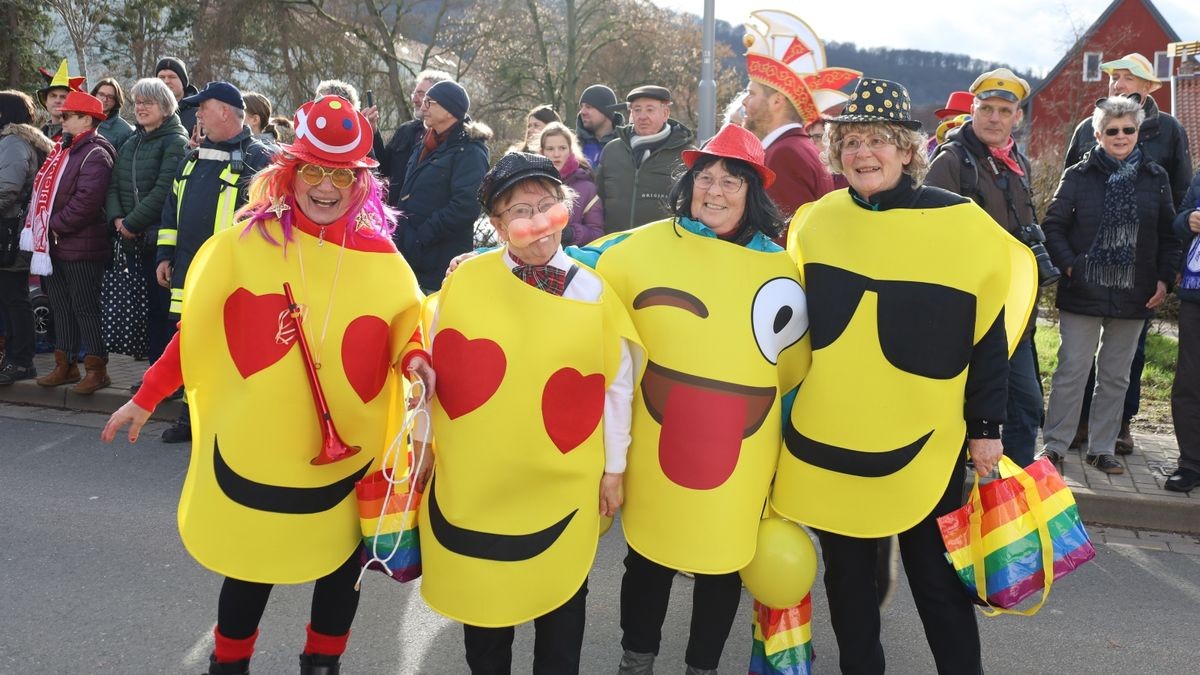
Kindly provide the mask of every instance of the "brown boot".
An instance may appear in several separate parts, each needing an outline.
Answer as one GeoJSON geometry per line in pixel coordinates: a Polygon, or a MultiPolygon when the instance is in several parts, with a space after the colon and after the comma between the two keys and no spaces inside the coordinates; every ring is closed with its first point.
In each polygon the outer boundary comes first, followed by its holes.
{"type": "Polygon", "coordinates": [[[100,389],[111,385],[111,380],[106,371],[106,362],[104,358],[92,355],[86,355],[84,361],[86,376],[71,390],[75,393],[83,395],[89,395],[100,389]]]}
{"type": "Polygon", "coordinates": [[[48,374],[36,380],[37,384],[44,387],[53,387],[81,381],[78,364],[68,361],[68,354],[61,350],[55,350],[54,354],[55,362],[55,369],[48,374]]]}

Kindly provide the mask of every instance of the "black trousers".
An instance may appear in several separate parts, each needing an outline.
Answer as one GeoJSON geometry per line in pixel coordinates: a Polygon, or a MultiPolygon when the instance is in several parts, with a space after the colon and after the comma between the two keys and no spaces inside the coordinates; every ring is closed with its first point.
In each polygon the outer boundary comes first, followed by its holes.
{"type": "MultiPolygon", "coordinates": [[[[961,506],[963,501],[964,471],[958,462],[941,499],[930,514],[914,527],[898,535],[903,564],[918,612],[939,673],[957,675],[982,672],[980,641],[973,602],[945,557],[945,548],[936,524],[936,518],[961,506]]],[[[885,659],[880,639],[879,593],[875,585],[875,568],[878,549],[877,540],[851,537],[817,530],[825,566],[824,581],[830,608],[831,622],[839,648],[841,672],[848,674],[882,674],[885,669],[885,659]]]]}
{"type": "Polygon", "coordinates": [[[15,272],[9,271],[0,271],[0,305],[3,309],[8,321],[5,359],[19,367],[32,367],[35,345],[34,323],[28,288],[28,271],[15,272]]]}
{"type": "MultiPolygon", "coordinates": [[[[317,580],[314,585],[310,614],[310,622],[314,630],[325,635],[336,636],[344,635],[350,630],[359,602],[359,592],[353,588],[359,573],[360,548],[356,550],[344,563],[331,573],[317,580]]],[[[255,634],[274,585],[239,580],[227,577],[223,583],[219,598],[217,627],[221,635],[233,639],[245,639],[255,634]]]]}
{"type": "MultiPolygon", "coordinates": [[[[662,631],[676,570],[651,561],[630,547],[624,562],[626,570],[622,580],[620,615],[623,649],[633,652],[658,654],[662,631]]],[[[741,599],[741,581],[737,572],[719,575],[695,574],[689,638],[685,656],[686,664],[698,669],[713,670],[717,668],[741,599]]]]}
{"type": "Polygon", "coordinates": [[[1179,345],[1177,367],[1171,398],[1174,427],[1180,451],[1178,466],[1200,472],[1200,302],[1181,301],[1179,313],[1179,345]]]}
{"type": "Polygon", "coordinates": [[[159,285],[156,278],[157,265],[154,260],[156,248],[151,241],[147,246],[148,250],[142,253],[142,272],[147,284],[148,294],[147,321],[147,346],[149,363],[153,364],[161,356],[174,333],[174,323],[169,319],[170,297],[170,290],[159,285]]]}
{"type": "MultiPolygon", "coordinates": [[[[533,673],[537,675],[569,675],[579,673],[581,651],[586,620],[586,597],[588,588],[586,579],[576,594],[560,607],[534,620],[535,634],[533,673]]],[[[512,648],[515,632],[515,627],[487,628],[464,624],[464,642],[467,662],[473,675],[507,675],[511,672],[512,648]]]]}
{"type": "Polygon", "coordinates": [[[101,330],[101,316],[100,295],[105,263],[89,261],[53,261],[53,274],[43,277],[54,315],[55,335],[55,349],[66,352],[70,361],[74,361],[81,347],[85,354],[107,358],[107,350],[101,330]]]}

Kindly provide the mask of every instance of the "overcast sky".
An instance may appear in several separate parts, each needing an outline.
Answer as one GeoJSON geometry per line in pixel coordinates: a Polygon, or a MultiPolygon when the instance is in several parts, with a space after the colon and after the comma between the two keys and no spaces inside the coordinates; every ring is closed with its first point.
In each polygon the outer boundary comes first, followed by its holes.
{"type": "MultiPolygon", "coordinates": [[[[1109,0],[992,0],[986,3],[973,0],[848,0],[840,2],[827,0],[715,0],[717,18],[735,24],[744,23],[753,9],[779,9],[791,12],[807,22],[824,41],[854,42],[861,47],[913,48],[967,54],[982,59],[998,61],[1044,73],[1054,66],[1074,41],[1073,37],[1091,25],[1109,4],[1109,0]]],[[[1200,0],[1152,0],[1183,41],[1200,40],[1200,0]]],[[[704,4],[703,0],[653,0],[658,4],[702,15],[704,4]]]]}

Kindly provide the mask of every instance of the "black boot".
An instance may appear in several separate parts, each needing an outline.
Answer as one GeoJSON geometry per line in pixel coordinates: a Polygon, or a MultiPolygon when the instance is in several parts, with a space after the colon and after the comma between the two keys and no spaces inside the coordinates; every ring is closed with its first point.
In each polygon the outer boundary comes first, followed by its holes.
{"type": "Polygon", "coordinates": [[[219,663],[214,653],[210,658],[209,668],[205,675],[249,675],[249,659],[242,660],[235,662],[219,663]]]}
{"type": "Polygon", "coordinates": [[[339,675],[340,671],[339,656],[335,656],[318,654],[301,654],[299,658],[300,666],[300,675],[339,675]]]}

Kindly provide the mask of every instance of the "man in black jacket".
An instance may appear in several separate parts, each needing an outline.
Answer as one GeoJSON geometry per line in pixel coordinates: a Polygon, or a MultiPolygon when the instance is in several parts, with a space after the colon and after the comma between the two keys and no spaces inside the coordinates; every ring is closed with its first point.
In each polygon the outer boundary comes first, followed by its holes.
{"type": "Polygon", "coordinates": [[[378,173],[388,179],[388,189],[387,202],[390,206],[398,207],[400,189],[404,183],[409,160],[413,152],[421,143],[425,128],[423,124],[423,104],[426,93],[437,82],[453,79],[450,75],[443,71],[430,69],[423,71],[417,75],[415,86],[410,97],[413,119],[400,125],[385,146],[377,126],[374,138],[374,156],[379,162],[378,173]]]}
{"type": "Polygon", "coordinates": [[[197,117],[196,107],[184,103],[185,97],[190,97],[198,93],[198,89],[190,83],[186,67],[182,61],[174,57],[163,57],[158,62],[155,69],[156,77],[166,84],[180,104],[178,112],[181,122],[189,135],[193,135],[195,129],[197,117]]]}

